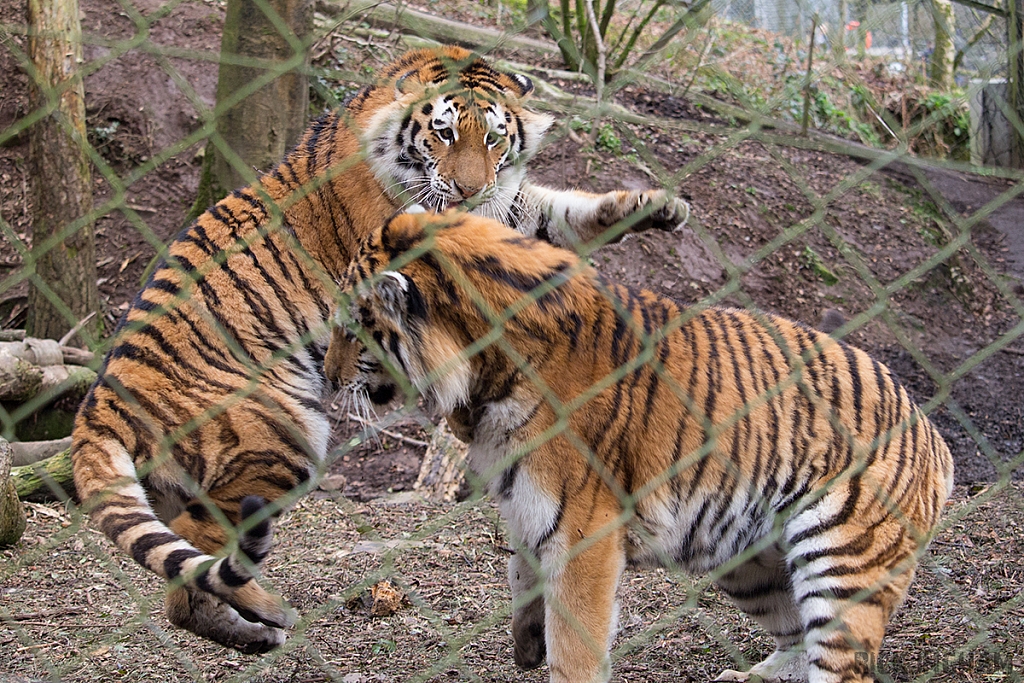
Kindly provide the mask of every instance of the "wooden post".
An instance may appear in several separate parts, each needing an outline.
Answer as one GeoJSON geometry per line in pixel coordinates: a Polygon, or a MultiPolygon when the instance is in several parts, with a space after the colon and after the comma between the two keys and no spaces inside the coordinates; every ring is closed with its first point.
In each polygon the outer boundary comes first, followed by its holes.
{"type": "MultiPolygon", "coordinates": [[[[59,339],[80,320],[99,310],[93,224],[77,224],[93,207],[90,167],[84,148],[86,138],[84,94],[80,71],[82,60],[81,32],[78,0],[29,0],[27,15],[29,27],[28,50],[35,72],[35,79],[30,85],[29,100],[32,110],[47,110],[49,114],[30,127],[28,167],[34,207],[32,219],[33,250],[27,266],[33,267],[43,286],[50,289],[59,303],[55,303],[37,283],[29,289],[27,331],[30,336],[59,339]]],[[[96,337],[99,327],[99,315],[82,334],[87,341],[96,337]]]]}
{"type": "Polygon", "coordinates": [[[945,90],[949,90],[954,86],[953,73],[953,67],[956,53],[954,39],[956,33],[954,8],[951,0],[931,0],[930,4],[934,23],[934,47],[929,66],[929,80],[932,86],[945,90]]]}
{"type": "Polygon", "coordinates": [[[1008,14],[1007,20],[1008,44],[1008,94],[1007,103],[1011,111],[1016,114],[1016,120],[1010,116],[1010,166],[1017,168],[1024,168],[1024,84],[1022,80],[1024,76],[1024,0],[1007,0],[1008,14]]]}
{"type": "Polygon", "coordinates": [[[801,134],[805,137],[807,136],[809,121],[810,95],[813,71],[813,57],[818,20],[818,14],[814,13],[812,20],[812,27],[808,49],[808,55],[807,68],[804,87],[804,98],[801,128],[801,134]]]}

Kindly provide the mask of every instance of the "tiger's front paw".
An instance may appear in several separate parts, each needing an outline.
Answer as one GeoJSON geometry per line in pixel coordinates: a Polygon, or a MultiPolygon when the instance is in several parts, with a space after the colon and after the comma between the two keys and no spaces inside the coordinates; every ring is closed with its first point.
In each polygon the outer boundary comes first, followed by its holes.
{"type": "Polygon", "coordinates": [[[650,229],[665,231],[674,231],[684,227],[690,215],[690,206],[685,200],[668,195],[664,190],[649,190],[638,194],[637,201],[637,211],[645,211],[650,205],[650,213],[633,227],[633,231],[638,232],[650,229]]]}

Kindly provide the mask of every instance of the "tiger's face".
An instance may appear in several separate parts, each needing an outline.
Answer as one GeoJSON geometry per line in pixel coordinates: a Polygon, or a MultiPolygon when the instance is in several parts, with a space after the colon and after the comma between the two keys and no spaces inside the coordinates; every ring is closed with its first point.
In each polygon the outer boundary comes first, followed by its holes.
{"type": "Polygon", "coordinates": [[[467,401],[472,370],[463,352],[469,341],[435,316],[429,319],[427,297],[413,279],[412,271],[423,270],[423,264],[413,261],[400,269],[394,268],[393,260],[412,250],[422,250],[429,239],[423,227],[441,229],[460,220],[456,211],[441,216],[419,213],[396,216],[363,243],[340,285],[346,301],[335,313],[335,325],[324,362],[326,376],[346,387],[357,409],[387,405],[402,394],[409,399],[421,394],[431,406],[446,414],[467,401]]]}
{"type": "Polygon", "coordinates": [[[347,388],[356,408],[384,406],[403,395],[408,399],[423,395],[429,407],[448,414],[467,401],[472,370],[464,353],[466,344],[440,326],[428,324],[424,298],[413,279],[399,271],[385,270],[358,281],[349,280],[349,305],[336,313],[333,337],[325,359],[325,374],[347,388]]]}
{"type": "Polygon", "coordinates": [[[368,163],[392,199],[402,208],[416,204],[438,212],[462,203],[477,214],[505,221],[513,209],[525,171],[524,163],[534,155],[552,119],[522,107],[534,88],[528,77],[499,71],[464,50],[449,47],[439,56],[424,63],[421,56],[405,70],[401,61],[383,75],[386,83],[355,99],[356,111],[372,105],[374,112],[362,129],[368,163]]]}
{"type": "Polygon", "coordinates": [[[385,404],[403,393],[410,398],[422,396],[429,408],[447,416],[484,401],[501,402],[515,394],[517,401],[537,390],[531,383],[522,381],[522,364],[544,356],[547,345],[536,346],[537,339],[552,339],[578,319],[575,312],[592,306],[592,292],[582,285],[597,275],[571,253],[520,234],[495,221],[457,211],[442,214],[406,213],[394,217],[364,241],[340,284],[344,300],[336,311],[333,335],[325,359],[325,376],[349,389],[356,407],[385,404]],[[496,330],[500,330],[502,343],[497,343],[496,330]]]}

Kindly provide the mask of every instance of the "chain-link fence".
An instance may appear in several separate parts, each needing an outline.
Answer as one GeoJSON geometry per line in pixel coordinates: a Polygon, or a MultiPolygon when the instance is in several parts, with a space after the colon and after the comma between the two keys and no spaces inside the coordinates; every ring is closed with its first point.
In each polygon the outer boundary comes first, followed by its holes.
{"type": "MultiPolygon", "coordinates": [[[[285,456],[281,443],[307,458],[318,450],[316,386],[335,310],[350,332],[334,336],[335,349],[370,349],[354,366],[376,383],[386,376],[413,394],[402,409],[372,416],[345,391],[326,398],[332,445],[312,478],[288,493],[266,564],[247,540],[262,529],[249,518],[203,551],[249,549],[214,572],[221,590],[248,570],[298,610],[282,647],[247,655],[169,626],[164,581],[141,567],[166,542],[139,532],[115,547],[85,515],[67,477],[67,451],[55,455],[28,510],[26,535],[0,552],[0,680],[445,681],[576,680],[604,646],[592,612],[617,585],[617,630],[609,635],[612,681],[713,680],[725,669],[746,671],[782,643],[815,665],[852,651],[849,668],[884,681],[1021,680],[1023,667],[1024,435],[1023,175],[1009,166],[971,166],[954,130],[983,86],[936,92],[910,65],[928,52],[932,17],[926,3],[870,4],[867,25],[881,58],[808,42],[812,21],[831,23],[832,6],[731,3],[694,19],[683,7],[624,3],[610,17],[599,54],[614,57],[643,21],[634,54],[595,88],[592,68],[564,69],[561,53],[537,26],[525,28],[536,7],[440,0],[418,8],[317,3],[316,31],[279,63],[221,54],[222,2],[81,2],[82,58],[64,63],[84,77],[85,131],[55,113],[67,86],[49,87],[31,60],[22,6],[0,8],[0,334],[25,326],[31,288],[42,289],[71,332],[58,356],[96,368],[117,407],[97,433],[118,434],[154,492],[174,476],[192,521],[237,520],[245,489],[221,496],[195,469],[196,457],[234,482],[285,456]],[[327,164],[266,175],[264,191],[237,196],[266,226],[218,244],[216,230],[179,235],[208,156],[218,149],[244,178],[254,175],[215,127],[228,107],[215,93],[219,64],[245,64],[260,72],[239,99],[295,68],[309,77],[312,114],[351,103],[409,48],[468,36],[494,65],[533,79],[528,107],[555,120],[527,175],[538,185],[592,191],[663,189],[690,204],[685,226],[617,238],[643,224],[616,216],[582,242],[564,235],[594,222],[521,202],[515,214],[546,239],[572,243],[577,255],[537,265],[527,245],[507,244],[497,265],[479,241],[457,248],[431,230],[393,252],[401,295],[381,291],[355,306],[345,264],[325,260],[295,219],[329,222],[347,245],[354,212],[381,201],[385,190],[339,209],[324,198],[369,147],[327,164]],[[90,164],[93,207],[42,241],[32,233],[47,210],[33,192],[31,127],[55,119],[90,164]],[[99,316],[79,317],[42,276],[46,254],[74,252],[87,225],[95,231],[99,316]],[[458,448],[429,404],[436,385],[455,397],[446,422],[475,444],[457,502],[432,500],[422,482],[443,469],[445,491],[457,489],[458,448]],[[876,655],[869,627],[902,577],[936,507],[943,517],[876,655]],[[885,364],[950,447],[957,486],[944,506],[940,448],[883,377],[853,346],[885,364]],[[148,277],[150,286],[126,329],[167,335],[99,361],[115,343],[114,327],[148,277]],[[164,378],[150,394],[110,379],[129,360],[164,378]],[[428,321],[410,323],[402,340],[387,325],[388,302],[428,321]],[[95,359],[68,349],[73,332],[88,337],[95,359]],[[557,666],[524,672],[513,663],[542,663],[544,648],[557,666]],[[262,418],[226,428],[241,405],[262,418]],[[506,423],[496,424],[484,408],[501,399],[506,423]],[[662,568],[619,568],[625,554],[662,568]],[[616,288],[649,289],[680,308],[616,288]],[[235,447],[257,434],[259,457],[235,447]],[[267,335],[245,335],[243,317],[267,335]],[[144,445],[162,420],[162,442],[144,445]]],[[[81,400],[77,370],[50,391],[29,390],[0,403],[3,437],[17,444],[65,435],[81,400]]],[[[990,80],[1008,65],[1006,18],[957,4],[958,73],[990,80]]],[[[990,96],[1010,133],[1021,123],[1009,88],[990,96]]],[[[114,510],[103,529],[117,537],[152,519],[114,510]]],[[[574,21],[599,23],[607,6],[582,4],[574,21]]],[[[19,487],[37,470],[14,468],[19,487]]],[[[188,609],[205,609],[194,589],[188,609]]]]}

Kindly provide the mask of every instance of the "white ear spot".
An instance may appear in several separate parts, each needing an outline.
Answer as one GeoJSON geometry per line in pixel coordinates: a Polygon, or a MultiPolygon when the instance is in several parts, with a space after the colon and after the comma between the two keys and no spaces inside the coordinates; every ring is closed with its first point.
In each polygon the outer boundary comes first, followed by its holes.
{"type": "Polygon", "coordinates": [[[412,214],[421,214],[427,212],[425,208],[421,205],[417,203],[411,205],[405,209],[405,213],[412,214]]]}
{"type": "Polygon", "coordinates": [[[408,279],[401,273],[394,271],[383,271],[381,275],[393,278],[399,285],[403,292],[408,292],[408,279]]]}
{"type": "Polygon", "coordinates": [[[524,95],[533,91],[534,87],[531,79],[524,75],[520,74],[512,74],[513,79],[521,86],[524,95]]]}

